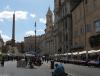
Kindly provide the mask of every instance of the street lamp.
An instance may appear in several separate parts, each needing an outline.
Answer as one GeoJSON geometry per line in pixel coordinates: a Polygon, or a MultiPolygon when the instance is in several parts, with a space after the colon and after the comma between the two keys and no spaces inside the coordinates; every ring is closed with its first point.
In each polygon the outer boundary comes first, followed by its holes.
{"type": "Polygon", "coordinates": [[[83,5],[84,15],[84,19],[85,31],[85,44],[86,56],[86,62],[88,59],[88,54],[87,45],[86,36],[87,38],[86,33],[87,29],[86,24],[86,13],[85,9],[86,11],[85,6],[85,0],[83,0],[83,5]]]}
{"type": "Polygon", "coordinates": [[[35,53],[36,51],[36,20],[35,22],[35,53]]]}

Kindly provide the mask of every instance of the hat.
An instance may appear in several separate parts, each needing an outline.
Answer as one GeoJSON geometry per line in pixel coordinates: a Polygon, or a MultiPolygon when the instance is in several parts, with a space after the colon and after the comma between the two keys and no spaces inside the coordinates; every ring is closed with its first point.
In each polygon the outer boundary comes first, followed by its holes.
{"type": "Polygon", "coordinates": [[[56,67],[59,65],[56,63],[55,66],[56,67]]]}

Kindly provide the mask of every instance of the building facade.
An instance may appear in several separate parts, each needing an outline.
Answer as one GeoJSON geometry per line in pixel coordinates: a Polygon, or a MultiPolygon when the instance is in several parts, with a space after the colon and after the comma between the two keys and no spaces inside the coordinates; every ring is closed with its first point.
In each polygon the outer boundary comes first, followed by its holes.
{"type": "Polygon", "coordinates": [[[72,44],[73,50],[73,52],[77,52],[77,56],[79,60],[80,58],[84,60],[93,59],[94,56],[96,58],[93,60],[99,59],[100,55],[99,55],[98,51],[95,51],[95,52],[91,50],[99,50],[100,48],[100,13],[99,15],[100,11],[100,0],[82,0],[82,2],[77,5],[72,11],[72,19],[73,29],[72,27],[73,31],[73,40],[72,38],[73,42],[72,44]],[[98,53],[95,53],[96,52],[98,53]],[[79,57],[80,56],[82,57],[79,57]]]}
{"type": "Polygon", "coordinates": [[[3,45],[4,47],[4,42],[0,34],[0,53],[2,50],[3,45]]]}
{"type": "Polygon", "coordinates": [[[54,17],[55,15],[54,24],[54,32],[55,30],[54,34],[55,32],[56,46],[56,53],[60,53],[71,52],[72,44],[72,33],[73,35],[72,28],[72,12],[70,12],[74,9],[72,8],[75,8],[78,3],[82,1],[80,0],[75,1],[77,0],[54,0],[54,17]]]}
{"type": "Polygon", "coordinates": [[[49,55],[54,54],[54,45],[53,32],[53,14],[51,10],[50,11],[50,7],[49,6],[46,16],[46,26],[45,33],[46,39],[45,37],[47,50],[49,55]]]}
{"type": "Polygon", "coordinates": [[[42,36],[41,34],[40,40],[40,44],[39,48],[41,49],[41,55],[47,55],[48,53],[48,48],[46,44],[46,37],[44,33],[42,36]]]}
{"type": "Polygon", "coordinates": [[[25,53],[24,48],[24,42],[18,42],[14,45],[17,47],[19,53],[25,53]]]}
{"type": "Polygon", "coordinates": [[[100,13],[99,15],[100,11],[100,0],[85,0],[81,2],[72,12],[73,28],[73,47],[76,47],[76,50],[82,51],[85,50],[89,50],[87,51],[95,49],[100,49],[100,13]]]}
{"type": "Polygon", "coordinates": [[[38,52],[39,50],[38,51],[39,48],[40,36],[36,36],[36,44],[35,43],[35,36],[27,36],[29,37],[24,37],[24,48],[26,52],[30,52],[31,51],[35,52],[35,48],[38,52]],[[35,46],[35,44],[36,45],[36,49],[35,46]]]}
{"type": "Polygon", "coordinates": [[[56,43],[55,47],[56,53],[64,53],[65,52],[66,44],[66,38],[67,40],[66,36],[67,38],[66,34],[65,29],[66,31],[66,18],[65,17],[66,7],[64,3],[64,0],[54,0],[54,18],[55,16],[54,23],[54,35],[55,45],[56,43]]]}
{"type": "Polygon", "coordinates": [[[46,37],[45,39],[45,34],[42,35],[38,36],[36,36],[36,44],[35,41],[35,36],[32,36],[24,37],[24,51],[27,52],[33,52],[34,53],[35,52],[39,54],[43,54],[41,55],[49,53],[46,51],[48,50],[46,44],[46,39],[45,41],[46,37]],[[36,49],[36,50],[35,51],[35,49],[36,49]]]}

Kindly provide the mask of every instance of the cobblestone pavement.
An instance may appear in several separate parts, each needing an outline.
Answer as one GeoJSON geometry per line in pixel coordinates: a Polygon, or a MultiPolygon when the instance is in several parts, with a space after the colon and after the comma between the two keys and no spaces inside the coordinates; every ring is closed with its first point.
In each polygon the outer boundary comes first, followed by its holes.
{"type": "Polygon", "coordinates": [[[16,61],[7,61],[9,62],[5,62],[5,66],[3,67],[0,66],[0,76],[51,76],[51,70],[47,64],[46,63],[42,64],[43,65],[39,67],[35,67],[35,69],[21,68],[17,68],[16,65],[16,61]]]}

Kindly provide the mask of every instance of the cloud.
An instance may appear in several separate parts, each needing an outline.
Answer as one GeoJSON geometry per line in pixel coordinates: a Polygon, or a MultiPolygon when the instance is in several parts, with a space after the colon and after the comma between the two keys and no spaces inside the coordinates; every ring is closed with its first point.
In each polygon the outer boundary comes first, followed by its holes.
{"type": "Polygon", "coordinates": [[[5,34],[0,30],[1,37],[3,38],[4,42],[9,41],[7,40],[11,40],[11,38],[5,34]]]}
{"type": "Polygon", "coordinates": [[[2,34],[2,31],[0,29],[0,34],[2,34]]]}
{"type": "Polygon", "coordinates": [[[45,31],[41,29],[37,29],[37,35],[40,35],[45,33],[45,31]]]}
{"type": "Polygon", "coordinates": [[[39,21],[41,23],[46,24],[46,19],[44,18],[40,18],[39,21]]]}
{"type": "Polygon", "coordinates": [[[31,17],[34,18],[37,16],[34,14],[30,14],[31,17]]]}
{"type": "MultiPolygon", "coordinates": [[[[13,11],[9,11],[5,10],[6,11],[1,11],[0,14],[0,21],[5,21],[3,20],[8,19],[9,20],[10,18],[11,20],[14,12],[13,11]]],[[[17,11],[15,12],[16,20],[23,20],[27,19],[28,13],[29,12],[23,11],[17,11]]]]}
{"type": "Polygon", "coordinates": [[[0,18],[0,22],[3,22],[5,20],[1,19],[0,18]]]}
{"type": "Polygon", "coordinates": [[[34,31],[27,31],[25,34],[25,36],[30,36],[35,35],[34,31]]]}
{"type": "MultiPolygon", "coordinates": [[[[25,36],[31,36],[35,35],[35,32],[33,31],[27,31],[25,34],[25,36]]],[[[36,31],[36,35],[40,35],[45,33],[44,30],[40,29],[37,29],[36,31]]]]}
{"type": "Polygon", "coordinates": [[[4,41],[5,42],[9,40],[11,40],[11,38],[5,34],[3,34],[2,37],[4,41]]]}
{"type": "Polygon", "coordinates": [[[4,11],[0,12],[0,19],[4,20],[2,19],[8,19],[12,18],[13,12],[11,11],[4,11]]]}
{"type": "Polygon", "coordinates": [[[7,10],[10,10],[10,8],[11,10],[10,5],[8,5],[4,8],[7,10]]]}
{"type": "Polygon", "coordinates": [[[20,19],[23,20],[27,19],[28,13],[29,12],[23,11],[17,11],[15,12],[16,16],[16,19],[20,19]]]}
{"type": "Polygon", "coordinates": [[[39,32],[44,32],[44,30],[40,29],[36,30],[39,32]]]}

